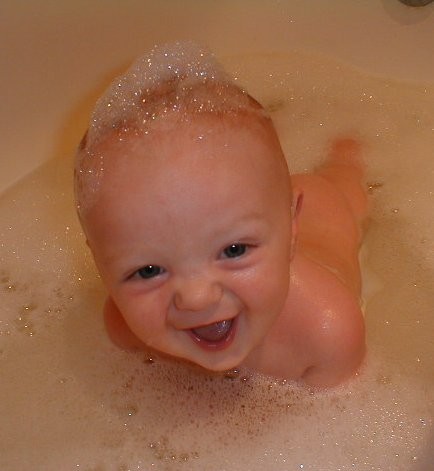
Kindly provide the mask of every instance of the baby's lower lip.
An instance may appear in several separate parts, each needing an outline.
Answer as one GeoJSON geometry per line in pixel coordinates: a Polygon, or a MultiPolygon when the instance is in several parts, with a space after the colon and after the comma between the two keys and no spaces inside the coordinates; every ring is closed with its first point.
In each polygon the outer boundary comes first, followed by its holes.
{"type": "Polygon", "coordinates": [[[231,322],[223,336],[217,340],[208,340],[202,337],[197,331],[199,328],[195,329],[191,329],[188,331],[191,336],[196,343],[202,348],[206,350],[210,350],[214,351],[218,350],[222,350],[226,348],[230,345],[234,338],[237,324],[237,317],[230,319],[224,322],[231,322]]]}

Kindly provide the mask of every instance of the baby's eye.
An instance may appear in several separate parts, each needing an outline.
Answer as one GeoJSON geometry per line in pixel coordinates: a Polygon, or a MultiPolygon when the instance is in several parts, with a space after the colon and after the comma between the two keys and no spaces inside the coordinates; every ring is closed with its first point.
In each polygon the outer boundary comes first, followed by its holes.
{"type": "Polygon", "coordinates": [[[229,258],[234,258],[242,256],[246,251],[247,249],[247,244],[238,243],[236,244],[232,244],[227,247],[223,250],[224,255],[229,258]]]}
{"type": "Polygon", "coordinates": [[[155,265],[147,265],[137,270],[137,273],[141,278],[146,279],[152,278],[157,276],[163,273],[164,271],[162,267],[155,265]]]}

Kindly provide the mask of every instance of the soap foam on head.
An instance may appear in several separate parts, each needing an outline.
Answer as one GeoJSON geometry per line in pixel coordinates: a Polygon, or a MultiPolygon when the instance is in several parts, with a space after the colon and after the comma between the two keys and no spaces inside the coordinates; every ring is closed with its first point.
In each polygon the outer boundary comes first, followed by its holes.
{"type": "MultiPolygon", "coordinates": [[[[137,59],[125,73],[116,79],[98,101],[93,112],[88,135],[89,144],[101,137],[104,133],[113,128],[126,132],[133,123],[139,127],[139,131],[146,130],[149,122],[170,111],[180,112],[186,105],[185,95],[189,95],[191,90],[199,85],[211,82],[228,85],[232,82],[211,53],[192,42],[177,42],[170,45],[156,46],[148,53],[137,59]]],[[[190,97],[188,105],[195,107],[197,112],[224,105],[224,95],[221,103],[215,103],[215,97],[190,97]]]]}
{"type": "Polygon", "coordinates": [[[76,162],[76,191],[79,214],[96,200],[104,172],[104,153],[98,145],[109,135],[115,133],[120,143],[132,136],[146,136],[155,125],[159,126],[166,125],[168,131],[173,130],[176,122],[186,121],[199,114],[210,113],[214,115],[230,115],[247,112],[265,116],[265,112],[259,104],[235,84],[210,52],[193,42],[176,42],[171,44],[155,47],[148,53],[137,59],[126,72],[115,80],[97,102],[90,123],[89,128],[78,150],[76,162]],[[175,122],[164,119],[169,116],[176,117],[175,122]]]}

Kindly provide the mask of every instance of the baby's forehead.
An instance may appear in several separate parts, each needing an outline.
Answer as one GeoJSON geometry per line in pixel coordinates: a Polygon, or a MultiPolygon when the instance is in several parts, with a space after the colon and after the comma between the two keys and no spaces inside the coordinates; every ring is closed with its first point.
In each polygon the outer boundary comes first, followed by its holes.
{"type": "Polygon", "coordinates": [[[271,165],[275,159],[280,160],[282,156],[280,145],[272,125],[249,115],[241,114],[233,116],[211,114],[194,115],[180,120],[176,113],[166,115],[145,132],[132,126],[128,131],[113,130],[107,133],[104,139],[98,146],[96,153],[103,155],[106,162],[106,167],[117,167],[123,164],[140,164],[153,166],[159,163],[170,165],[172,170],[180,165],[184,165],[193,160],[198,167],[202,163],[218,165],[219,163],[235,165],[236,160],[248,160],[250,164],[267,163],[271,165]]]}
{"type": "Polygon", "coordinates": [[[218,119],[214,116],[202,116],[188,122],[173,120],[155,124],[155,128],[147,134],[134,132],[122,133],[112,129],[94,152],[104,156],[103,170],[98,181],[98,194],[94,210],[88,215],[100,218],[105,214],[110,218],[113,205],[126,205],[130,208],[137,204],[143,204],[153,208],[157,202],[175,200],[181,207],[187,200],[198,201],[212,199],[216,207],[228,198],[232,201],[240,201],[247,198],[255,200],[259,206],[267,205],[269,201],[277,202],[274,196],[287,199],[289,176],[278,147],[269,135],[270,131],[254,121],[241,116],[237,127],[233,119],[218,119]],[[143,191],[148,195],[145,199],[143,191]]]}

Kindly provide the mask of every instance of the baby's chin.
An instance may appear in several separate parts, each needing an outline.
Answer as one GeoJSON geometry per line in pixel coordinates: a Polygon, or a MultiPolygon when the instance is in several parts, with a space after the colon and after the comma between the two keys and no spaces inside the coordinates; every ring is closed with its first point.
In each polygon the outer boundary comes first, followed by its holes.
{"type": "Polygon", "coordinates": [[[210,352],[206,354],[196,355],[190,356],[187,360],[206,370],[217,373],[219,373],[240,368],[243,364],[248,355],[248,352],[210,352]]]}
{"type": "Polygon", "coordinates": [[[221,373],[239,368],[242,363],[239,360],[239,358],[226,358],[221,360],[201,361],[194,361],[195,364],[205,369],[205,370],[217,373],[221,373]]]}

